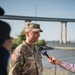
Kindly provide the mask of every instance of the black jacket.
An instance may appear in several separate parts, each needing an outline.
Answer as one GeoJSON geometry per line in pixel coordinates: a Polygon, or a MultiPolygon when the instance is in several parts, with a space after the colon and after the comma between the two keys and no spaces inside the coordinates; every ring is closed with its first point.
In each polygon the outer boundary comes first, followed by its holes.
{"type": "Polygon", "coordinates": [[[3,47],[1,48],[0,49],[0,75],[7,75],[7,66],[8,64],[9,54],[8,50],[7,50],[3,47]]]}

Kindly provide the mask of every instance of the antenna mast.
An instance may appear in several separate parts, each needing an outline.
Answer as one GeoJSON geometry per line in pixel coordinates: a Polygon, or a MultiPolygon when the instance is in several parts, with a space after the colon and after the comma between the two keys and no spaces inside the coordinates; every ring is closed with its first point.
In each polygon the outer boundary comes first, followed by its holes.
{"type": "MultiPolygon", "coordinates": [[[[36,2],[35,13],[35,17],[37,17],[37,4],[36,2]]],[[[36,22],[37,24],[37,19],[36,22]]]]}

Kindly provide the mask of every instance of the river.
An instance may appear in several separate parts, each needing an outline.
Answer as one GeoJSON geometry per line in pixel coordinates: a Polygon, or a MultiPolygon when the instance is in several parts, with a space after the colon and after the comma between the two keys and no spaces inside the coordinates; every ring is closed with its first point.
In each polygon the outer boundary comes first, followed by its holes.
{"type": "MultiPolygon", "coordinates": [[[[55,50],[54,48],[53,50],[47,50],[48,55],[56,57],[56,58],[60,59],[66,62],[65,62],[72,63],[74,64],[75,63],[75,50],[55,50]]],[[[56,69],[57,70],[57,75],[75,75],[74,73],[67,71],[58,66],[56,66],[57,69],[56,69]],[[59,74],[60,72],[63,72],[61,74],[59,74]],[[59,71],[60,70],[60,71],[59,71]],[[58,72],[59,72],[59,73],[58,72]]],[[[54,65],[50,64],[47,60],[46,58],[46,56],[42,56],[42,63],[43,63],[43,66],[44,68],[48,68],[48,69],[52,70],[52,67],[54,69],[55,67],[54,65]]],[[[50,72],[51,74],[48,75],[55,75],[51,73],[51,71],[50,72]]]]}

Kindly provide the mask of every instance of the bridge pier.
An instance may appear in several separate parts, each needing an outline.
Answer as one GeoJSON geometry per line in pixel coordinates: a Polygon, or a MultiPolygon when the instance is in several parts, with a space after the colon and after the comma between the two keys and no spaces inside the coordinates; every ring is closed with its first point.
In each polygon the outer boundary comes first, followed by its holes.
{"type": "Polygon", "coordinates": [[[64,23],[61,22],[60,34],[60,44],[62,44],[62,27],[63,29],[62,24],[64,23]]]}
{"type": "Polygon", "coordinates": [[[65,33],[64,40],[64,44],[68,43],[67,42],[67,22],[65,22],[65,33]]]}
{"type": "Polygon", "coordinates": [[[65,45],[67,42],[67,22],[61,22],[61,26],[60,31],[61,32],[60,35],[60,44],[64,43],[65,45]],[[64,30],[65,30],[64,33],[64,41],[62,41],[63,37],[62,34],[63,36],[63,23],[65,23],[64,30]]]}

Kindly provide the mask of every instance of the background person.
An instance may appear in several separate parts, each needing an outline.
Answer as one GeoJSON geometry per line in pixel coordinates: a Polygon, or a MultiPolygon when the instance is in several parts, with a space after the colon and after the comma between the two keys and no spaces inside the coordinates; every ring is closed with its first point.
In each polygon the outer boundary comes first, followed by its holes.
{"type": "Polygon", "coordinates": [[[42,29],[40,29],[40,25],[38,24],[32,23],[28,23],[30,24],[26,24],[25,28],[26,40],[24,40],[22,44],[21,44],[16,48],[11,56],[9,66],[9,75],[42,75],[42,66],[41,55],[38,50],[38,47],[34,45],[35,43],[36,41],[37,43],[39,36],[40,38],[40,32],[42,32],[42,29]]]}
{"type": "Polygon", "coordinates": [[[9,56],[9,50],[11,49],[12,45],[12,39],[10,37],[10,33],[11,29],[8,23],[5,22],[0,20],[0,75],[7,75],[7,68],[9,56]]]}

